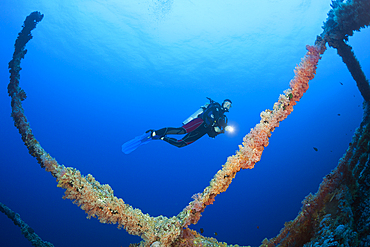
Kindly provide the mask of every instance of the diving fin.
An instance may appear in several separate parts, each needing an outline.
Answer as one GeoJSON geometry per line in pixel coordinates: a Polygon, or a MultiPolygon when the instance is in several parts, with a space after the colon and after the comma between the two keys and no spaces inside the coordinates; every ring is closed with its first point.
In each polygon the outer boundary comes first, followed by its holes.
{"type": "Polygon", "coordinates": [[[151,136],[151,133],[145,133],[141,135],[136,137],[133,139],[127,142],[122,145],[122,152],[126,154],[130,154],[131,152],[135,150],[140,146],[148,143],[153,140],[151,136]]]}

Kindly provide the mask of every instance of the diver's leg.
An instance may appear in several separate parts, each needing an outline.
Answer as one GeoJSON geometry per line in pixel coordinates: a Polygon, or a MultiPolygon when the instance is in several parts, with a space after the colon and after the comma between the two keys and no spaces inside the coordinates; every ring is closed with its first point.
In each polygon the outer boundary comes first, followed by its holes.
{"type": "Polygon", "coordinates": [[[180,135],[193,132],[194,131],[199,128],[203,124],[203,120],[200,118],[196,118],[181,127],[177,128],[172,127],[168,127],[157,130],[149,129],[151,130],[146,131],[146,133],[152,132],[151,133],[151,135],[152,137],[157,136],[158,139],[169,134],[180,135]]]}
{"type": "Polygon", "coordinates": [[[199,131],[195,131],[190,133],[189,133],[180,140],[179,140],[165,136],[162,138],[161,139],[175,146],[180,148],[188,145],[192,143],[200,138],[204,135],[205,135],[205,131],[204,133],[199,131]]]}
{"type": "Polygon", "coordinates": [[[170,127],[166,127],[158,130],[151,129],[146,131],[146,133],[152,132],[151,133],[151,137],[155,137],[156,135],[156,139],[158,139],[168,134],[177,134],[181,135],[182,134],[186,134],[186,130],[185,129],[181,127],[177,128],[170,127]]]}
{"type": "Polygon", "coordinates": [[[196,130],[202,126],[204,122],[202,119],[203,118],[196,118],[192,120],[188,123],[182,126],[182,128],[184,128],[186,132],[186,133],[190,133],[196,130]]]}
{"type": "Polygon", "coordinates": [[[178,141],[183,141],[188,145],[194,142],[206,134],[206,132],[201,129],[197,129],[197,130],[190,133],[185,136],[180,140],[178,141]]]}
{"type": "Polygon", "coordinates": [[[174,138],[170,138],[170,137],[165,136],[161,138],[163,140],[169,143],[170,144],[180,148],[185,146],[188,145],[187,143],[182,140],[178,140],[174,138]]]}
{"type": "Polygon", "coordinates": [[[176,134],[180,135],[182,134],[186,134],[186,130],[185,129],[181,127],[177,128],[169,127],[165,127],[167,128],[163,128],[158,130],[153,131],[155,132],[155,135],[157,135],[161,137],[162,137],[169,134],[173,134],[177,135],[176,134]]]}

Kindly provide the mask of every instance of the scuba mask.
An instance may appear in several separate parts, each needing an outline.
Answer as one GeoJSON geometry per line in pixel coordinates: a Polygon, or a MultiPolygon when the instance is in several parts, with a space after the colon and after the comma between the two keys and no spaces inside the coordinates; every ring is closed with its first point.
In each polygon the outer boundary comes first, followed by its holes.
{"type": "Polygon", "coordinates": [[[232,105],[232,104],[231,100],[227,99],[225,99],[222,104],[222,108],[227,112],[228,112],[232,105]]]}

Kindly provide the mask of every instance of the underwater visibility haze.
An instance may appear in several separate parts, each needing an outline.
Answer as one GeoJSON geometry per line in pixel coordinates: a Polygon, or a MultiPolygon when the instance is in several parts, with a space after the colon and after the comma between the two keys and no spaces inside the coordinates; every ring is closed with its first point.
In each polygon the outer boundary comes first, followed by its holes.
{"type": "MultiPolygon", "coordinates": [[[[214,1],[198,0],[88,1],[4,0],[0,3],[0,30],[1,34],[0,67],[2,86],[0,93],[1,134],[0,201],[19,214],[42,239],[58,246],[126,246],[143,240],[112,224],[102,224],[94,218],[87,220],[85,212],[68,200],[63,200],[64,190],[56,186],[55,178],[41,169],[35,158],[30,156],[10,116],[12,110],[6,88],[9,78],[8,64],[14,52],[14,43],[26,16],[37,10],[45,16],[32,32],[33,37],[26,47],[27,53],[21,64],[20,85],[27,95],[23,106],[34,135],[44,149],[62,165],[77,168],[83,175],[91,174],[102,184],[109,184],[118,198],[150,215],[171,217],[176,215],[188,205],[194,194],[201,193],[229,156],[234,155],[243,141],[243,137],[260,121],[260,113],[273,107],[294,76],[294,70],[306,53],[306,45],[314,45],[330,10],[331,1],[307,0],[214,1]],[[206,136],[186,147],[178,148],[160,140],[151,142],[126,155],[121,150],[122,144],[142,134],[147,130],[168,127],[180,127],[182,122],[208,101],[207,96],[220,103],[225,99],[231,99],[233,104],[227,116],[235,132],[220,135],[213,139],[206,136]]],[[[236,175],[227,191],[218,195],[202,214],[198,224],[188,226],[205,236],[230,244],[258,246],[266,238],[274,238],[286,222],[294,219],[302,206],[302,200],[310,193],[315,194],[324,176],[335,168],[348,147],[352,137],[363,116],[363,98],[346,66],[336,50],[328,47],[318,64],[315,78],[309,82],[309,88],[287,119],[273,132],[260,160],[253,169],[242,170],[236,175]]],[[[369,30],[365,28],[348,38],[365,75],[370,73],[369,30]]],[[[17,227],[5,215],[0,214],[0,246],[31,246],[17,227]]]]}

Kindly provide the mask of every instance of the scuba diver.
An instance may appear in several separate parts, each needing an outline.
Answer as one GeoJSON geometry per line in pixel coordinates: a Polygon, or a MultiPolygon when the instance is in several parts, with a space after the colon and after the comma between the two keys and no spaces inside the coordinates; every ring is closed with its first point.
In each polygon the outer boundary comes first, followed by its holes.
{"type": "Polygon", "coordinates": [[[232,131],[232,127],[227,125],[228,120],[225,114],[231,107],[232,101],[226,98],[221,105],[218,103],[207,97],[210,103],[206,104],[184,121],[182,126],[177,128],[172,127],[168,127],[157,130],[151,129],[144,134],[122,145],[122,151],[126,154],[130,153],[140,146],[147,143],[152,140],[164,140],[170,144],[180,148],[188,145],[194,142],[206,134],[210,137],[213,138],[220,134],[225,133],[225,131],[232,131]],[[166,136],[169,135],[182,135],[187,134],[180,140],[166,136]]]}
{"type": "Polygon", "coordinates": [[[210,103],[202,107],[202,113],[198,114],[195,119],[193,115],[189,118],[193,118],[189,121],[185,120],[183,123],[183,126],[178,128],[168,127],[157,130],[149,130],[145,133],[150,133],[152,139],[160,139],[165,141],[175,146],[180,148],[190,144],[194,142],[206,134],[208,134],[209,137],[214,138],[218,135],[225,132],[227,126],[228,120],[224,113],[229,112],[232,103],[230,99],[225,99],[221,105],[209,98],[206,98],[210,100],[210,103]],[[167,135],[173,135],[171,134],[178,135],[186,134],[182,139],[178,140],[174,138],[167,137],[167,135]]]}

